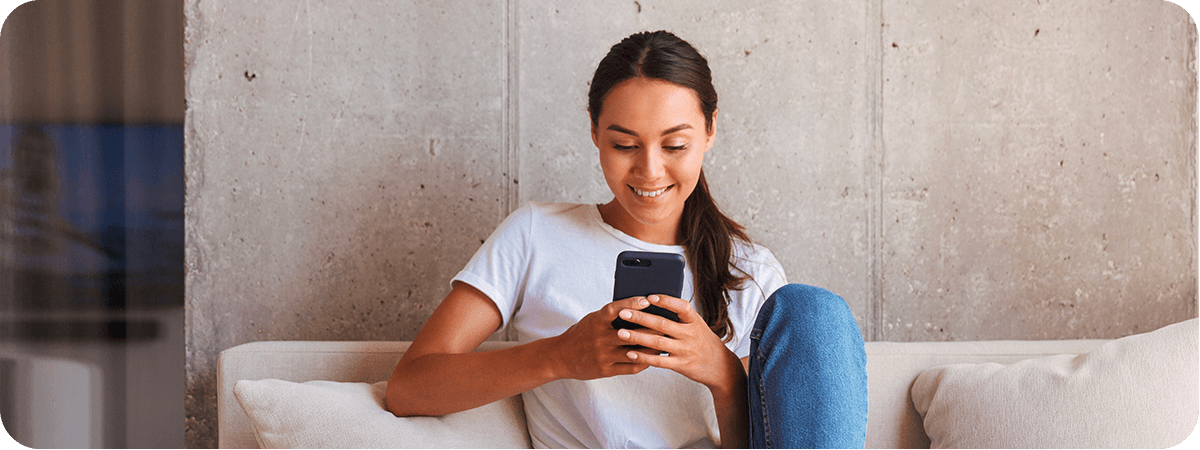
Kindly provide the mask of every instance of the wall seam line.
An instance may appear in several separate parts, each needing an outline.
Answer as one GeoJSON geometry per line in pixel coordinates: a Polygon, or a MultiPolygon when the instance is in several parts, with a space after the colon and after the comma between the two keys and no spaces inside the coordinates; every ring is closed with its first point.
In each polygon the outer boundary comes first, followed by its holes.
{"type": "Polygon", "coordinates": [[[504,111],[502,163],[504,188],[503,211],[501,221],[514,211],[519,205],[519,71],[518,16],[516,12],[518,0],[506,0],[504,13],[505,47],[505,84],[503,97],[504,111]]]}
{"type": "Polygon", "coordinates": [[[868,206],[868,226],[870,230],[870,296],[867,307],[867,341],[876,341],[882,339],[884,298],[883,291],[883,221],[884,201],[883,174],[885,155],[885,146],[883,138],[883,63],[885,47],[883,40],[884,15],[883,10],[883,0],[870,0],[867,13],[868,27],[874,35],[877,45],[872,48],[868,63],[872,72],[869,84],[871,103],[869,156],[868,190],[874,193],[868,206]]]}
{"type": "MultiPolygon", "coordinates": [[[[519,191],[519,87],[520,59],[518,32],[519,17],[517,13],[518,0],[506,0],[504,4],[504,53],[505,80],[502,97],[503,119],[501,159],[502,180],[503,186],[502,213],[496,223],[501,222],[518,207],[520,198],[519,191]]],[[[510,341],[517,340],[510,324],[494,334],[501,340],[510,341]]]]}

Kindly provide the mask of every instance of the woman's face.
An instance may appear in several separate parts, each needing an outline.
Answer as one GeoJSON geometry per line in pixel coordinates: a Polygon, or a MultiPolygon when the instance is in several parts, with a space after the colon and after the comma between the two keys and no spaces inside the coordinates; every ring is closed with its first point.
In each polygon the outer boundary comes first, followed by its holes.
{"type": "MultiPolygon", "coordinates": [[[[621,83],[611,90],[604,101],[597,125],[593,127],[592,138],[599,151],[600,161],[607,184],[614,195],[614,201],[600,208],[607,222],[621,231],[648,242],[663,244],[676,244],[684,203],[697,184],[704,155],[712,146],[715,132],[710,132],[695,92],[687,88],[657,79],[634,78],[621,83]]],[[[715,130],[716,112],[713,116],[715,130]]]]}

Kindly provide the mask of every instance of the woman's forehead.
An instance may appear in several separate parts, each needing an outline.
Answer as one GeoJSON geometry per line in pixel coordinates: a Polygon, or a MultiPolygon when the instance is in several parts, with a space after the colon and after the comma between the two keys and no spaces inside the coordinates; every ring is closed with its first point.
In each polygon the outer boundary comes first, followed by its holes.
{"type": "Polygon", "coordinates": [[[625,130],[629,130],[642,134],[649,132],[656,134],[673,129],[680,129],[680,125],[688,124],[697,129],[696,124],[704,124],[704,118],[699,99],[695,92],[688,88],[662,80],[643,78],[633,78],[615,86],[605,99],[599,120],[601,128],[607,128],[611,125],[616,125],[625,130]]]}

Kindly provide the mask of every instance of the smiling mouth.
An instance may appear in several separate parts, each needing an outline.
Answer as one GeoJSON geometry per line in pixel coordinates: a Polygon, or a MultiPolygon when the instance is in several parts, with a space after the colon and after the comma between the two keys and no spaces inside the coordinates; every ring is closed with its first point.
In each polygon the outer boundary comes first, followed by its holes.
{"type": "Polygon", "coordinates": [[[674,185],[663,188],[655,191],[646,191],[640,190],[631,186],[629,187],[638,195],[644,197],[648,197],[653,198],[658,196],[670,189],[674,185]]]}

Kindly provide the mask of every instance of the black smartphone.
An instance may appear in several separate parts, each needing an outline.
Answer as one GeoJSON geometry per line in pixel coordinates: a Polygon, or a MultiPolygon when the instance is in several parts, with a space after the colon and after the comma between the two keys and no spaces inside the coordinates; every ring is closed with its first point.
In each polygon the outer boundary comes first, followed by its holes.
{"type": "MultiPolygon", "coordinates": [[[[684,260],[682,255],[671,253],[624,251],[618,255],[616,262],[613,301],[639,296],[648,296],[654,294],[662,294],[678,298],[681,296],[684,277],[684,260]]],[[[642,310],[675,321],[679,321],[678,315],[672,311],[653,305],[642,310]]],[[[615,329],[628,329],[643,328],[642,326],[618,318],[611,323],[615,329]]]]}

